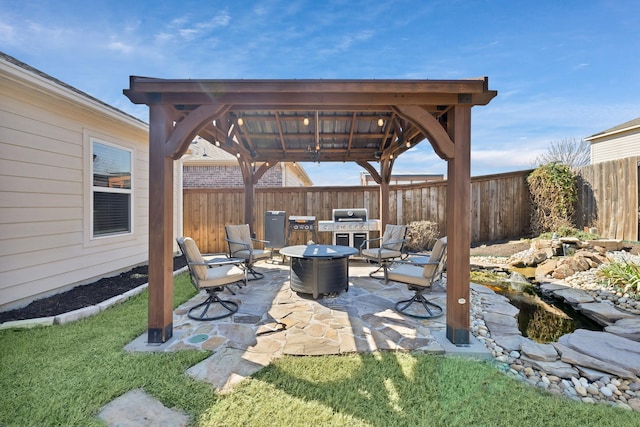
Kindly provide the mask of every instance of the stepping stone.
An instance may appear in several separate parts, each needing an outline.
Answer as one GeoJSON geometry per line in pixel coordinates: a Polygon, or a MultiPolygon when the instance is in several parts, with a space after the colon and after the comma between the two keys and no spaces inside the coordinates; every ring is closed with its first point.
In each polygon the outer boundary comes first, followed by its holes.
{"type": "Polygon", "coordinates": [[[111,427],[153,427],[157,426],[170,427],[181,427],[189,425],[190,420],[189,416],[179,411],[167,408],[158,400],[150,396],[140,389],[134,389],[117,398],[102,408],[98,415],[98,417],[111,427]]]}
{"type": "Polygon", "coordinates": [[[208,358],[188,369],[187,374],[197,380],[206,382],[212,384],[218,392],[227,392],[244,379],[268,365],[274,357],[272,354],[247,351],[231,348],[226,348],[217,352],[208,358]]]}

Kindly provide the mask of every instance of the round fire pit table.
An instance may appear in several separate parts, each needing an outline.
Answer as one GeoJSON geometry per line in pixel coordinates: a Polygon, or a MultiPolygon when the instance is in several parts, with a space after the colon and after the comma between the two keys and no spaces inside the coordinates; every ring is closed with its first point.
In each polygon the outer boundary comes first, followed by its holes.
{"type": "Polygon", "coordinates": [[[298,245],[281,248],[279,253],[290,258],[290,283],[291,289],[299,293],[312,294],[315,300],[319,295],[334,293],[343,290],[348,291],[348,264],[349,256],[359,253],[357,249],[347,246],[313,244],[315,245],[298,245]]]}

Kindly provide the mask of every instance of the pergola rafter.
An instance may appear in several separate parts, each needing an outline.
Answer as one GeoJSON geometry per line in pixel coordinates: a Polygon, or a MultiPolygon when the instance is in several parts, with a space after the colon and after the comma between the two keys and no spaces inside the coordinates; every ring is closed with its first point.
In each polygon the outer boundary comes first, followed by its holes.
{"type": "Polygon", "coordinates": [[[469,344],[470,148],[470,128],[471,108],[476,105],[487,105],[498,93],[488,89],[488,78],[463,80],[169,80],[132,76],[125,94],[133,103],[149,105],[150,111],[149,270],[149,306],[148,343],[162,343],[172,337],[173,276],[171,271],[173,250],[172,221],[173,205],[173,162],[185,152],[194,137],[198,135],[238,158],[245,186],[245,221],[253,227],[255,215],[253,203],[256,183],[265,172],[279,162],[355,162],[369,172],[380,187],[380,218],[383,225],[389,222],[389,184],[395,159],[420,142],[428,140],[438,155],[448,163],[447,232],[449,253],[447,299],[447,338],[457,345],[469,344]]]}

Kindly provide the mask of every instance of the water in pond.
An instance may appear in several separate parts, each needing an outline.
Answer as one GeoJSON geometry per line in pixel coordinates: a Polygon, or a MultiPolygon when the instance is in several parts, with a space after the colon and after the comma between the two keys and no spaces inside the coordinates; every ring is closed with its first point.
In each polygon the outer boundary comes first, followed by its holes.
{"type": "Polygon", "coordinates": [[[572,332],[577,329],[584,329],[601,331],[603,327],[575,310],[569,305],[561,301],[540,296],[537,291],[537,287],[523,280],[514,280],[512,275],[511,279],[502,286],[485,285],[496,292],[507,297],[511,304],[519,308],[518,323],[520,331],[524,336],[541,343],[556,342],[559,337],[572,332]]]}

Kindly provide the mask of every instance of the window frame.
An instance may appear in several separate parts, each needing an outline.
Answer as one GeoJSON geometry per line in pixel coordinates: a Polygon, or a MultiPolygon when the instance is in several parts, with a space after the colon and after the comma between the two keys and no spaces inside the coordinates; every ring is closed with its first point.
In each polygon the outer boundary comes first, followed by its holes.
{"type": "Polygon", "coordinates": [[[130,239],[134,236],[135,228],[135,166],[136,152],[135,148],[111,141],[107,138],[90,134],[85,134],[87,161],[87,166],[85,171],[87,194],[85,208],[85,218],[87,226],[85,236],[85,245],[97,244],[108,239],[130,239]],[[130,188],[104,187],[94,185],[94,165],[93,161],[94,149],[96,143],[127,152],[129,154],[130,178],[130,188]],[[129,226],[127,231],[107,233],[103,234],[96,234],[94,219],[94,196],[96,192],[115,194],[125,194],[129,195],[129,199],[128,220],[129,226]]]}

